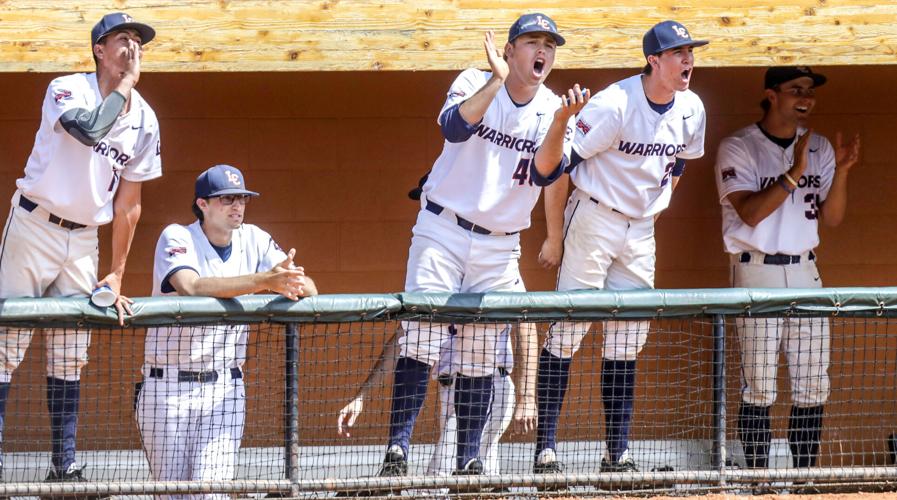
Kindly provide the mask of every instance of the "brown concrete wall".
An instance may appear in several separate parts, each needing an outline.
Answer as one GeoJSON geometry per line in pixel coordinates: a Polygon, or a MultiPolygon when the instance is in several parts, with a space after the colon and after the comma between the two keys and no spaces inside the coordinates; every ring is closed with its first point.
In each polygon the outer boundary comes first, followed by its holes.
{"type": "MultiPolygon", "coordinates": [[[[403,289],[406,256],[417,205],[405,196],[440,152],[441,141],[435,117],[454,72],[346,73],[240,73],[144,74],[139,88],[161,118],[164,177],[145,186],[143,216],[133,244],[124,290],[133,297],[150,294],[152,254],[159,233],[168,222],[190,223],[193,182],[198,173],[214,163],[231,163],[243,169],[249,187],[263,194],[250,205],[247,219],[269,230],[283,246],[298,248],[298,260],[316,280],[322,293],[397,292],[403,289]]],[[[892,263],[897,242],[892,221],[897,213],[894,197],[897,174],[893,168],[893,124],[897,119],[897,102],[893,101],[891,83],[897,76],[897,66],[816,68],[830,76],[830,83],[821,89],[812,126],[832,138],[836,130],[863,134],[862,162],[851,175],[849,213],[838,229],[823,229],[819,265],[826,286],[886,286],[897,282],[897,269],[892,263]]],[[[690,163],[671,206],[658,223],[657,288],[724,287],[728,282],[727,260],[722,251],[718,202],[711,172],[718,141],[728,133],[758,119],[762,68],[698,69],[693,87],[703,99],[709,115],[706,157],[690,163]]],[[[0,111],[0,200],[9,198],[29,152],[38,123],[41,97],[52,75],[0,74],[0,92],[9,97],[0,111]]],[[[541,202],[535,210],[533,228],[524,233],[522,267],[529,290],[549,290],[554,284],[554,272],[541,269],[535,261],[545,231],[541,202]]],[[[632,70],[555,71],[548,83],[557,90],[579,81],[596,90],[630,74],[632,70]]],[[[43,420],[43,394],[36,388],[15,392],[9,404],[43,420]]],[[[39,384],[42,376],[42,355],[31,353],[17,378],[39,384]]],[[[115,341],[113,352],[139,363],[142,349],[138,335],[132,348],[115,341]]],[[[127,396],[112,403],[117,413],[128,416],[127,396]]],[[[666,383],[651,376],[649,392],[665,390],[666,383]]],[[[84,432],[97,436],[107,431],[99,421],[84,432]]],[[[96,345],[90,354],[95,361],[110,355],[96,345]]],[[[109,257],[108,227],[100,251],[109,257]]],[[[374,345],[361,349],[368,358],[378,353],[374,345]]],[[[359,380],[367,368],[351,364],[359,380]]],[[[320,422],[335,420],[321,407],[320,422]]],[[[582,359],[598,355],[586,345],[582,359]]],[[[599,405],[592,390],[592,405],[599,405]]]]}

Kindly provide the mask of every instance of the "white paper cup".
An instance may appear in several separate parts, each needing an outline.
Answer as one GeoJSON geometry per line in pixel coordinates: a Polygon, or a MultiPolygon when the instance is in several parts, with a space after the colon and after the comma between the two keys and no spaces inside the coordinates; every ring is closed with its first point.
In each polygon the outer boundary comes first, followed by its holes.
{"type": "Polygon", "coordinates": [[[107,307],[113,305],[118,297],[107,284],[102,286],[97,288],[93,291],[90,299],[93,304],[99,307],[107,307]]]}

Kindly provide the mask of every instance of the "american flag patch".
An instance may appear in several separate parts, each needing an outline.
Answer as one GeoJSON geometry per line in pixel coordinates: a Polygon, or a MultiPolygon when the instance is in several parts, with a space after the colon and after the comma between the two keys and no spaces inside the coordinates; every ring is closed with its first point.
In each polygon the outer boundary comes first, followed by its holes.
{"type": "Polygon", "coordinates": [[[167,249],[169,256],[173,256],[177,254],[184,254],[188,253],[186,247],[171,247],[167,249]]]}
{"type": "Polygon", "coordinates": [[[730,168],[723,169],[721,172],[721,177],[723,182],[725,182],[729,180],[737,178],[737,175],[735,169],[730,167],[730,168]]]}
{"type": "Polygon", "coordinates": [[[68,90],[60,89],[55,92],[54,97],[56,104],[63,100],[70,100],[72,97],[72,93],[68,90]]]}
{"type": "Polygon", "coordinates": [[[580,119],[576,122],[576,127],[578,131],[580,131],[583,135],[587,135],[589,132],[591,128],[589,124],[587,124],[584,120],[580,119]]]}

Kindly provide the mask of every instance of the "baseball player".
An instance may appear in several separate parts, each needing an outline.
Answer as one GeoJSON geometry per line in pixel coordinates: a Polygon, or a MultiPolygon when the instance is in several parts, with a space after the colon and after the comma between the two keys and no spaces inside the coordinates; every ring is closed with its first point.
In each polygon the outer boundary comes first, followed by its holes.
{"type": "MultiPolygon", "coordinates": [[[[161,176],[159,124],[152,109],[134,88],[140,77],[142,47],[153,39],[156,31],[123,13],[106,14],[91,30],[91,43],[97,72],[66,75],[51,81],[43,100],[40,126],[22,178],[18,178],[0,248],[0,297],[87,297],[96,288],[107,285],[117,297],[115,304],[121,324],[132,300],[120,294],[128,252],[140,214],[142,182],[161,176]],[[98,226],[112,222],[112,252],[110,273],[98,280],[98,226]]],[[[47,395],[52,437],[52,466],[47,479],[51,481],[83,481],[82,469],[74,462],[81,370],[86,363],[90,335],[88,331],[45,330],[47,350],[47,395]]],[[[33,336],[31,329],[0,329],[0,434],[2,429],[12,374],[20,364],[33,336]]]]}
{"type": "MultiPolygon", "coordinates": [[[[525,14],[512,25],[503,52],[497,50],[492,31],[485,35],[484,46],[491,71],[465,70],[454,81],[437,120],[446,141],[422,190],[421,205],[410,246],[405,289],[410,292],[477,292],[525,290],[519,271],[519,232],[530,225],[530,214],[543,186],[556,179],[569,161],[564,153],[565,135],[570,119],[588,100],[575,85],[562,100],[542,84],[552,68],[556,48],[565,42],[552,20],[543,14],[525,14]]],[[[483,465],[479,458],[481,435],[487,420],[496,363],[496,341],[503,327],[495,325],[473,325],[458,332],[452,368],[455,378],[455,410],[458,432],[456,474],[483,474],[483,465]]],[[[415,422],[426,395],[430,367],[438,362],[443,343],[449,336],[449,325],[406,322],[394,378],[389,443],[380,476],[404,475],[407,471],[408,449],[415,422]]]]}
{"type": "MultiPolygon", "coordinates": [[[[506,329],[499,338],[497,368],[493,376],[494,391],[487,423],[482,434],[480,454],[483,458],[484,474],[499,474],[498,443],[512,421],[512,412],[517,418],[517,429],[521,432],[528,432],[535,423],[530,413],[515,410],[515,387],[511,375],[514,363],[510,338],[506,329]]],[[[427,474],[449,476],[455,468],[455,445],[457,441],[457,426],[454,405],[454,386],[455,376],[452,372],[451,361],[454,349],[452,338],[442,345],[437,372],[438,376],[440,409],[438,417],[440,437],[429,462],[427,474]]],[[[355,397],[340,411],[337,424],[338,434],[348,437],[352,426],[363,411],[364,403],[375,389],[382,386],[388,373],[388,364],[398,358],[399,346],[393,334],[387,342],[381,355],[355,397]]],[[[525,323],[520,325],[518,332],[523,346],[530,344],[535,347],[536,333],[534,324],[525,323]]],[[[535,379],[535,373],[521,377],[524,386],[535,379]]]]}
{"type": "MultiPolygon", "coordinates": [[[[715,170],[722,211],[724,247],[730,256],[733,286],[771,288],[817,288],[822,286],[813,249],[819,244],[818,221],[834,227],[842,221],[846,210],[848,174],[859,160],[860,141],[858,134],[846,145],[838,132],[834,148],[827,139],[804,127],[816,103],[816,88],[824,84],[827,78],[805,66],[770,67],[766,72],[762,119],[734,133],[720,143],[715,170]]],[[[742,358],[742,398],[737,425],[748,468],[767,467],[770,441],[770,407],[776,399],[776,375],[780,348],[784,351],[789,367],[793,402],[789,422],[788,438],[795,468],[815,465],[819,446],[824,404],[829,396],[830,335],[828,321],[823,318],[758,319],[735,320],[742,358]]]]}
{"type": "MultiPolygon", "coordinates": [[[[245,392],[241,367],[246,359],[247,327],[238,325],[174,326],[148,329],[145,343],[144,382],[138,397],[136,417],[153,478],[158,481],[233,479],[245,418],[245,392]]],[[[294,248],[285,254],[270,235],[256,226],[243,223],[246,205],[257,193],[246,189],[242,172],[230,165],[215,165],[197,177],[193,210],[198,220],[188,226],[172,224],[163,231],[157,244],[154,262],[153,296],[205,296],[228,298],[264,291],[272,291],[292,300],[318,294],[313,280],[305,275],[303,268],[293,266],[294,248]]],[[[202,498],[228,498],[228,495],[203,495],[202,498]]]]}
{"type": "MultiPolygon", "coordinates": [[[[575,186],[564,212],[563,205],[567,192],[567,176],[545,191],[547,234],[539,259],[547,268],[560,264],[557,290],[604,289],[619,290],[653,288],[655,265],[654,221],[658,214],[668,206],[675,187],[684,170],[684,160],[703,156],[706,113],[700,98],[688,88],[694,69],[693,49],[709,42],[692,39],[686,28],[673,20],[655,24],[643,37],[643,52],[647,62],[642,73],[612,84],[592,98],[577,118],[569,176],[575,186]]],[[[600,467],[602,472],[638,471],[628,451],[628,439],[632,415],[637,356],[646,341],[649,321],[608,321],[604,323],[603,361],[601,371],[602,402],[604,406],[606,451],[600,467]]],[[[563,470],[555,451],[558,419],[567,387],[571,359],[591,325],[580,323],[563,322],[553,325],[540,356],[538,388],[539,416],[534,473],[549,473],[563,470]]]]}

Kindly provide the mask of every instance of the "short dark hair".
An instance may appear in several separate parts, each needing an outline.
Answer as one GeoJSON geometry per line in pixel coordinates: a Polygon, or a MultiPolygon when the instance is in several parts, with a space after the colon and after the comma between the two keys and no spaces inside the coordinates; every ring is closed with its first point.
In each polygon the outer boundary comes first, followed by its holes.
{"type": "Polygon", "coordinates": [[[642,73],[646,75],[651,75],[653,70],[651,65],[650,63],[646,63],[642,70],[642,73]]]}
{"type": "Polygon", "coordinates": [[[191,208],[193,213],[201,223],[204,221],[204,216],[201,210],[198,206],[195,198],[193,204],[191,208]]]}
{"type": "Polygon", "coordinates": [[[760,103],[760,106],[764,113],[768,113],[771,107],[771,103],[768,98],[764,98],[760,103]]]}

